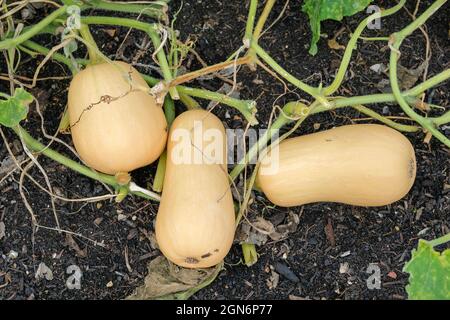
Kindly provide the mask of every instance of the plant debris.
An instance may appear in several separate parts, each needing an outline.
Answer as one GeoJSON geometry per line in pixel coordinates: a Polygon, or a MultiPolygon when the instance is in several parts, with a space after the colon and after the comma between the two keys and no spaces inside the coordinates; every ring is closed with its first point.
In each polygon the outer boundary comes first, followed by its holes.
{"type": "Polygon", "coordinates": [[[50,281],[53,280],[53,273],[51,269],[43,262],[41,262],[38,267],[35,274],[35,278],[38,280],[42,279],[46,278],[45,279],[50,281]]]}
{"type": "Polygon", "coordinates": [[[222,269],[223,265],[222,263],[213,268],[203,269],[188,269],[179,267],[169,261],[164,256],[159,256],[151,261],[148,265],[148,275],[145,277],[144,284],[136,289],[134,293],[126,298],[129,300],[139,300],[170,299],[184,300],[188,298],[199,290],[211,283],[222,269]]]}

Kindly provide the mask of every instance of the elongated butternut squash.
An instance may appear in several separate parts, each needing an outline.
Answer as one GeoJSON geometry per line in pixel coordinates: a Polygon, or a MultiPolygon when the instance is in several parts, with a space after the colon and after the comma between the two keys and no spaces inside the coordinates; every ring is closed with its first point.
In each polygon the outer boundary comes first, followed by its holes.
{"type": "Polygon", "coordinates": [[[414,182],[416,174],[416,162],[414,150],[408,139],[400,133],[386,126],[371,124],[361,124],[344,126],[321,132],[285,140],[268,152],[261,165],[257,178],[257,182],[264,193],[270,201],[277,205],[287,207],[317,202],[334,202],[362,206],[384,206],[399,200],[407,194],[414,182]]]}
{"type": "Polygon", "coordinates": [[[224,258],[230,249],[234,238],[235,224],[234,208],[228,178],[226,156],[226,141],[225,130],[220,120],[212,114],[203,110],[192,110],[183,113],[177,117],[171,127],[168,143],[166,170],[162,195],[155,226],[156,238],[160,249],[167,258],[179,266],[190,268],[204,268],[216,265],[224,258]]]}
{"type": "Polygon", "coordinates": [[[75,76],[70,85],[68,97],[68,109],[71,128],[71,132],[75,147],[82,159],[90,166],[99,171],[110,174],[115,174],[119,172],[127,172],[149,164],[156,160],[162,152],[165,146],[167,137],[167,123],[161,107],[149,93],[149,87],[141,76],[132,66],[122,62],[105,63],[89,66],[75,76]]]}

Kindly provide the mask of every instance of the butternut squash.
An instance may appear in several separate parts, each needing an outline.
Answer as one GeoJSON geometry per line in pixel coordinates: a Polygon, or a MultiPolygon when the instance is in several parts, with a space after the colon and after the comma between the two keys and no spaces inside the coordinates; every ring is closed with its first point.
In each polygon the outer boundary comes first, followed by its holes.
{"type": "Polygon", "coordinates": [[[416,174],[416,161],[413,147],[407,138],[400,133],[386,126],[371,124],[362,124],[344,126],[321,132],[298,137],[285,140],[268,152],[262,160],[262,164],[257,176],[257,182],[264,193],[270,201],[277,205],[285,207],[296,206],[317,202],[335,202],[360,206],[384,206],[399,200],[407,194],[414,182],[416,174]]]}
{"type": "Polygon", "coordinates": [[[176,118],[171,127],[168,143],[166,170],[164,181],[164,187],[155,225],[156,238],[161,251],[172,262],[180,266],[188,268],[204,268],[213,266],[221,262],[229,251],[234,238],[235,224],[235,218],[233,202],[227,173],[226,150],[226,139],[225,130],[220,120],[211,113],[200,109],[185,112],[176,118]]]}
{"type": "Polygon", "coordinates": [[[81,158],[90,166],[99,171],[110,174],[115,174],[119,172],[128,172],[151,163],[157,159],[165,147],[167,136],[167,123],[161,107],[149,93],[149,88],[146,82],[132,66],[122,62],[103,63],[90,66],[78,73],[71,82],[68,95],[68,109],[71,127],[71,133],[75,147],[81,158]]]}

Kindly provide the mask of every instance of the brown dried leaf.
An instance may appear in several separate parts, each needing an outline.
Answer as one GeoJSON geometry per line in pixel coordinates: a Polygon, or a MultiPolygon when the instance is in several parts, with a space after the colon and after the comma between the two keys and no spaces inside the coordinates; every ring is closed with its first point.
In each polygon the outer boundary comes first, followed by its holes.
{"type": "Polygon", "coordinates": [[[271,276],[266,280],[266,284],[269,290],[271,290],[277,288],[279,282],[279,278],[280,278],[279,274],[274,271],[271,271],[271,276]]]}
{"type": "Polygon", "coordinates": [[[398,75],[398,79],[400,86],[402,90],[407,90],[413,87],[418,80],[421,75],[422,75],[428,64],[428,60],[426,60],[415,69],[410,69],[406,68],[399,64],[398,65],[397,69],[398,75]]]}
{"type": "Polygon", "coordinates": [[[335,38],[331,38],[333,39],[328,40],[328,44],[329,48],[336,50],[345,50],[345,46],[342,45],[337,42],[335,38]]]}
{"type": "Polygon", "coordinates": [[[144,280],[144,284],[136,289],[135,292],[126,298],[128,300],[183,300],[187,299],[201,289],[212,283],[218,274],[222,269],[223,263],[211,268],[205,269],[186,269],[175,265],[162,256],[159,256],[151,261],[148,266],[148,274],[144,280]]]}
{"type": "Polygon", "coordinates": [[[66,233],[65,243],[69,248],[73,249],[78,257],[83,258],[87,257],[87,248],[81,249],[77,243],[74,239],[72,235],[68,233],[66,233]]]}
{"type": "Polygon", "coordinates": [[[257,229],[259,232],[264,234],[269,235],[275,232],[275,228],[271,222],[267,220],[260,216],[258,216],[254,222],[252,224],[253,228],[257,229]]]}
{"type": "Polygon", "coordinates": [[[327,239],[332,247],[335,247],[336,243],[335,240],[335,236],[332,224],[330,218],[328,218],[328,222],[324,229],[327,239]]]}

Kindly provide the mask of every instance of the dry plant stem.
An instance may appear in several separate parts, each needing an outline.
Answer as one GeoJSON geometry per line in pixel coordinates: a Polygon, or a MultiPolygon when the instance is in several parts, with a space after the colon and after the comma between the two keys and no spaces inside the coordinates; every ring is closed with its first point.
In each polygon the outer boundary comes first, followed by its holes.
{"type": "Polygon", "coordinates": [[[82,234],[58,228],[53,228],[37,224],[35,225],[36,229],[36,230],[40,228],[43,229],[60,232],[60,233],[64,233],[79,237],[93,243],[96,246],[103,247],[101,248],[106,248],[106,246],[104,243],[94,240],[82,235],[82,234]]]}
{"type": "Polygon", "coordinates": [[[243,201],[239,211],[236,218],[236,229],[238,226],[243,216],[245,215],[251,195],[251,191],[255,183],[256,177],[259,167],[260,163],[257,163],[251,177],[244,195],[243,201]]]}
{"type": "MultiPolygon", "coordinates": [[[[4,133],[3,132],[2,128],[0,126],[0,134],[5,144],[5,146],[12,160],[13,160],[15,164],[22,172],[19,182],[19,192],[26,208],[30,214],[32,220],[32,224],[34,225],[38,222],[37,221],[36,217],[32,208],[27,200],[26,196],[23,191],[23,179],[22,175],[24,171],[9,146],[8,142],[4,133]]],[[[26,169],[27,168],[33,165],[32,161],[26,165],[26,169]]]]}
{"type": "MultiPolygon", "coordinates": [[[[37,160],[37,159],[31,152],[27,147],[21,137],[21,142],[24,150],[27,155],[31,159],[32,163],[36,165],[43,176],[50,194],[53,194],[53,190],[51,185],[50,180],[45,170],[44,169],[37,160]]],[[[56,212],[56,208],[54,200],[54,199],[51,195],[50,200],[51,198],[51,204],[56,224],[59,229],[60,226],[59,219],[57,214],[56,212]]],[[[21,180],[23,180],[22,176],[26,170],[24,170],[21,176],[21,180]]],[[[26,166],[31,168],[30,164],[26,166]]]]}
{"type": "Polygon", "coordinates": [[[34,164],[33,162],[29,162],[22,171],[19,180],[19,192],[21,196],[23,202],[27,210],[30,214],[30,216],[32,221],[32,225],[33,229],[35,227],[37,223],[37,219],[31,206],[28,201],[26,196],[23,190],[23,183],[24,177],[27,172],[34,164]]]}
{"type": "Polygon", "coordinates": [[[48,61],[54,53],[67,45],[71,40],[72,39],[67,39],[58,45],[53,47],[45,57],[39,64],[35,71],[32,81],[32,83],[29,87],[29,88],[33,88],[35,87],[37,83],[37,79],[42,68],[48,61]]]}
{"type": "MultiPolygon", "coordinates": [[[[256,104],[254,101],[246,100],[245,101],[232,98],[222,94],[215,92],[202,89],[194,88],[183,86],[177,86],[176,88],[182,93],[195,97],[219,102],[235,108],[242,113],[248,122],[254,124],[258,123],[254,115],[256,112],[256,104]]],[[[24,45],[42,54],[47,55],[50,50],[30,40],[24,42],[24,45]]],[[[72,64],[70,60],[63,55],[56,52],[52,55],[53,59],[66,65],[70,68],[72,64]]],[[[161,81],[145,74],[141,74],[148,84],[152,87],[161,81]]],[[[77,63],[84,65],[88,64],[90,62],[85,59],[77,59],[77,63]]],[[[164,104],[165,108],[166,113],[166,104],[164,104]]],[[[234,64],[232,60],[230,64],[234,64]]]]}
{"type": "Polygon", "coordinates": [[[220,63],[201,69],[179,76],[172,81],[169,85],[172,87],[188,82],[202,76],[213,73],[225,69],[229,67],[242,65],[247,64],[251,61],[250,57],[245,57],[239,58],[233,61],[228,61],[220,63]]]}

